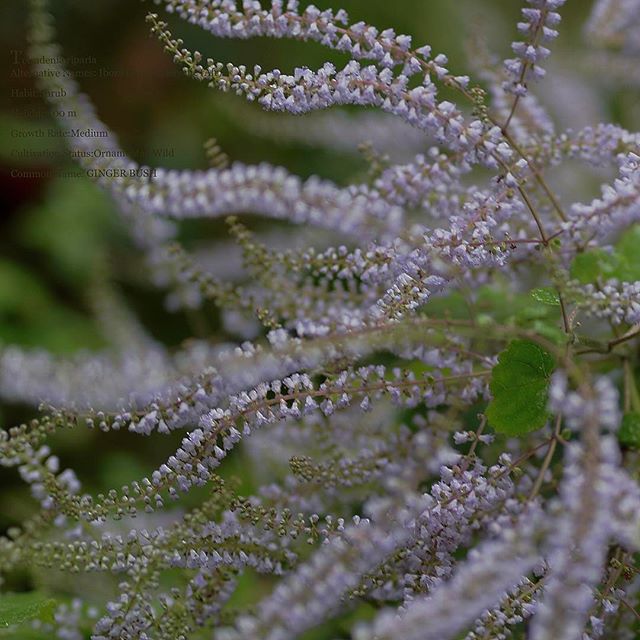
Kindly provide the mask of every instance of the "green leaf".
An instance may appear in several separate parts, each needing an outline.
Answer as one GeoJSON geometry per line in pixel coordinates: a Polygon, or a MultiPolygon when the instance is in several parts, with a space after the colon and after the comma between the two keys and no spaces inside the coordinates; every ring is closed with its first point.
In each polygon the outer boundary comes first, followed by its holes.
{"type": "Polygon", "coordinates": [[[56,601],[38,592],[28,592],[26,593],[4,593],[0,594],[0,627],[8,627],[12,625],[18,625],[35,619],[39,619],[47,621],[52,621],[54,612],[56,605],[56,601]]]}
{"type": "Polygon", "coordinates": [[[548,287],[544,288],[538,288],[531,291],[531,296],[536,300],[544,304],[555,306],[560,306],[560,301],[559,296],[555,289],[548,287]]]}
{"type": "Polygon", "coordinates": [[[629,448],[640,449],[640,413],[634,412],[624,414],[618,434],[618,438],[621,444],[629,448]]]}
{"type": "Polygon", "coordinates": [[[626,281],[635,281],[640,279],[640,252],[637,250],[640,245],[640,225],[635,225],[625,231],[616,245],[617,252],[621,257],[624,268],[619,275],[620,279],[626,281]]]}
{"type": "Polygon", "coordinates": [[[594,249],[576,256],[571,266],[570,271],[571,277],[584,284],[593,283],[599,280],[607,280],[612,278],[619,277],[619,273],[624,270],[623,259],[616,251],[610,253],[601,249],[594,249]]]}
{"type": "Polygon", "coordinates": [[[602,249],[594,249],[581,254],[577,255],[572,264],[570,270],[571,277],[583,283],[594,283],[600,280],[605,280],[616,278],[621,281],[635,281],[640,279],[640,253],[637,249],[640,244],[640,225],[635,225],[624,233],[612,251],[606,251],[602,249]]]}
{"type": "Polygon", "coordinates": [[[34,629],[27,625],[21,625],[23,626],[0,627],[0,640],[51,640],[51,635],[50,631],[43,629],[34,629]]]}
{"type": "Polygon", "coordinates": [[[552,372],[555,367],[555,361],[552,355],[535,343],[524,340],[513,340],[498,358],[498,364],[493,368],[490,389],[493,397],[486,410],[486,415],[490,425],[498,432],[510,435],[521,435],[542,427],[547,419],[547,404],[549,381],[552,372]]]}

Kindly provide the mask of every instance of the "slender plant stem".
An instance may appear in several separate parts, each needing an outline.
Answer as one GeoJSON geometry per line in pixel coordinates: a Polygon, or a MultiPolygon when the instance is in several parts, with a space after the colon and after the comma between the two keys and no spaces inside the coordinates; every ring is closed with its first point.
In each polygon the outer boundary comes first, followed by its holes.
{"type": "Polygon", "coordinates": [[[561,417],[559,414],[556,419],[553,436],[550,441],[548,449],[542,464],[535,482],[529,496],[529,500],[532,500],[539,492],[544,481],[544,477],[550,466],[557,444],[560,433],[561,417]]]}

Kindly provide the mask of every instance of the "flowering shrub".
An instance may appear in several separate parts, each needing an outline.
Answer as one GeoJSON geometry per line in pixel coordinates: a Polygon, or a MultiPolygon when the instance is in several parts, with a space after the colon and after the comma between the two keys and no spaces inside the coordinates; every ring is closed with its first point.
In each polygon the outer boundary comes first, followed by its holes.
{"type": "MultiPolygon", "coordinates": [[[[497,64],[490,54],[474,56],[473,79],[449,71],[447,58],[405,35],[350,21],[345,12],[299,7],[298,1],[164,0],[161,9],[220,38],[284,38],[315,42],[346,55],[348,63],[284,72],[215,61],[187,48],[157,13],[148,14],[151,32],[190,78],[243,97],[265,110],[301,114],[346,104],[374,108],[365,115],[319,114],[309,127],[283,129],[282,135],[344,148],[355,133],[374,138],[363,150],[371,168],[368,179],[344,186],[314,177],[304,179],[279,166],[233,163],[214,139],[206,143],[209,170],[172,170],[142,166],[127,156],[62,63],[46,0],[31,0],[31,47],[43,90],[64,117],[59,123],[76,159],[110,193],[156,283],[169,289],[169,305],[196,308],[213,300],[225,326],[241,343],[193,340],[174,352],[151,338],[109,290],[100,299],[100,316],[113,338],[112,349],[68,359],[8,345],[0,351],[0,395],[10,400],[41,406],[38,419],[0,432],[0,464],[17,469],[41,508],[0,540],[1,572],[46,569],[95,577],[67,603],[0,596],[0,617],[10,625],[35,616],[33,632],[51,638],[170,640],[199,638],[284,640],[296,638],[334,619],[343,621],[326,633],[360,640],[638,638],[640,532],[638,346],[640,318],[640,136],[609,123],[561,131],[533,92],[557,36],[564,0],[526,0],[512,58],[497,64]],[[175,452],[148,474],[99,495],[89,494],[46,444],[57,432],[88,427],[161,439],[182,434],[175,452]],[[180,220],[226,216],[233,244],[242,250],[244,276],[223,277],[228,248],[213,267],[179,241],[180,220]],[[240,449],[261,484],[250,496],[223,469],[240,449]],[[246,212],[294,223],[263,239],[237,216],[246,212]],[[610,178],[597,198],[576,191],[587,166],[610,178]],[[261,574],[273,576],[257,603],[238,599],[239,586],[261,574]],[[418,154],[400,164],[384,154],[407,151],[418,154]],[[185,497],[196,494],[198,506],[185,508],[185,497]]],[[[585,29],[603,64],[622,69],[640,50],[640,1],[598,0],[585,29]]]]}

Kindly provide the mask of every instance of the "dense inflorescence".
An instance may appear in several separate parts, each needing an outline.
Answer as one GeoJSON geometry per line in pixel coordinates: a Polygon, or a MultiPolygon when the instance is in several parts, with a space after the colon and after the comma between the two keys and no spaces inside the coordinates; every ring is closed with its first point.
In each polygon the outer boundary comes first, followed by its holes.
{"type": "MultiPolygon", "coordinates": [[[[561,131],[534,90],[558,33],[564,0],[526,0],[511,58],[501,63],[488,53],[473,61],[478,80],[449,71],[447,58],[393,30],[350,21],[346,12],[300,7],[296,0],[156,0],[170,17],[148,14],[152,34],[190,78],[255,103],[243,114],[250,132],[348,151],[361,135],[370,178],[344,185],[316,177],[303,178],[280,166],[234,163],[213,137],[205,141],[208,169],[151,169],[128,157],[62,62],[47,0],[30,0],[30,50],[42,85],[68,131],[89,128],[100,136],[67,136],[75,157],[110,195],[154,282],[169,289],[168,307],[217,308],[229,340],[194,339],[173,350],[150,337],[113,290],[104,289],[96,306],[111,348],[68,358],[6,344],[0,348],[0,398],[40,408],[32,422],[0,431],[0,465],[18,470],[37,504],[31,516],[0,539],[0,573],[55,571],[94,577],[97,589],[68,585],[74,599],[59,604],[53,621],[38,621],[33,630],[49,638],[109,640],[288,640],[344,615],[353,640],[501,639],[566,640],[638,638],[640,523],[640,395],[639,390],[640,266],[634,244],[640,240],[640,135],[611,123],[561,131]],[[94,496],[52,450],[48,440],[62,430],[87,428],[157,437],[181,436],[175,451],[145,475],[94,496]],[[188,48],[170,32],[169,20],[184,20],[218,38],[272,38],[314,42],[348,57],[349,62],[283,72],[216,61],[188,48]],[[228,217],[230,245],[193,249],[177,242],[182,219],[228,217]],[[251,468],[257,487],[244,496],[239,482],[222,474],[231,458],[251,468]],[[246,603],[237,597],[240,582],[263,575],[260,602],[246,603]],[[609,170],[599,197],[575,195],[575,184],[609,170]],[[260,235],[239,217],[247,212],[278,220],[275,232],[260,235]],[[258,108],[309,118],[304,126],[249,115],[258,108]],[[566,170],[578,176],[567,188],[549,174],[566,170]],[[345,105],[371,108],[363,117],[332,109],[345,105]],[[182,502],[195,494],[199,506],[186,508],[182,502]]],[[[596,1],[585,31],[615,69],[640,51],[640,4],[632,0],[596,1]]]]}

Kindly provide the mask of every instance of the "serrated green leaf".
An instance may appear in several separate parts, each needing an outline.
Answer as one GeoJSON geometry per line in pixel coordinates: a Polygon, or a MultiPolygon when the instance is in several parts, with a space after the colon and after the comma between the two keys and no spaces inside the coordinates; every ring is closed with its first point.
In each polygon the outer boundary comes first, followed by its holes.
{"type": "Polygon", "coordinates": [[[0,594],[0,627],[7,627],[15,625],[19,625],[35,619],[39,619],[49,621],[53,620],[53,614],[56,605],[56,601],[38,592],[27,592],[25,593],[4,593],[0,594]]]}
{"type": "Polygon", "coordinates": [[[555,306],[559,306],[560,302],[559,295],[554,289],[548,287],[546,288],[538,288],[531,291],[531,296],[536,300],[544,304],[555,306]]]}
{"type": "Polygon", "coordinates": [[[510,435],[521,435],[542,427],[547,419],[547,404],[549,381],[555,365],[554,357],[537,344],[526,340],[513,340],[498,358],[498,364],[493,368],[490,389],[493,397],[487,408],[486,415],[490,425],[498,432],[510,435]]]}
{"type": "Polygon", "coordinates": [[[640,449],[640,413],[634,412],[624,414],[618,434],[619,441],[624,446],[635,449],[640,449]]]}

